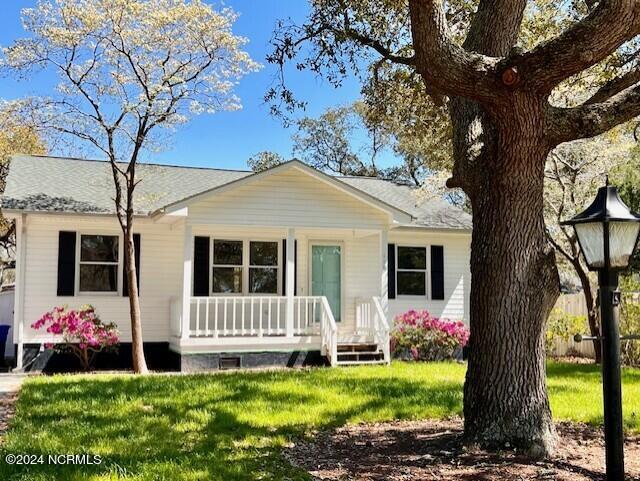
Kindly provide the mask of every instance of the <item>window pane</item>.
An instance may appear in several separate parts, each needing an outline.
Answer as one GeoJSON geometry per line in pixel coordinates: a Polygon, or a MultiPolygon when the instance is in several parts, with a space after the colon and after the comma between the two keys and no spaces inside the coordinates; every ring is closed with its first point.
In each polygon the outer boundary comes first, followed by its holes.
{"type": "Polygon", "coordinates": [[[214,240],[214,264],[231,265],[242,265],[242,259],[243,241],[214,240]]]}
{"type": "Polygon", "coordinates": [[[426,277],[424,272],[407,272],[397,271],[397,293],[403,295],[426,295],[426,277]]]}
{"type": "Polygon", "coordinates": [[[250,244],[250,264],[256,266],[277,266],[278,262],[278,242],[256,242],[252,241],[250,244]]]}
{"type": "Polygon", "coordinates": [[[242,293],[242,268],[217,268],[213,268],[213,293],[242,293]]]}
{"type": "Polygon", "coordinates": [[[118,236],[88,235],[81,235],[81,261],[118,262],[118,236]]]}
{"type": "Polygon", "coordinates": [[[249,273],[249,282],[250,292],[254,293],[277,294],[277,289],[278,285],[277,278],[277,268],[250,268],[249,273]]]}
{"type": "Polygon", "coordinates": [[[426,269],[426,248],[422,247],[402,247],[398,246],[398,268],[407,269],[426,269]]]}
{"type": "Polygon", "coordinates": [[[117,291],[117,278],[118,270],[117,265],[91,264],[81,264],[79,272],[79,290],[85,292],[113,292],[117,291]]]}

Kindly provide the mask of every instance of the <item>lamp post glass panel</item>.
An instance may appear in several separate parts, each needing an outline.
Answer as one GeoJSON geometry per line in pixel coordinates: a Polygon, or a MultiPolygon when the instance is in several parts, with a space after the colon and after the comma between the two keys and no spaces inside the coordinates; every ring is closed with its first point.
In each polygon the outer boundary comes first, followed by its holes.
{"type": "Polygon", "coordinates": [[[620,293],[618,289],[619,271],[627,267],[638,240],[640,229],[640,216],[630,211],[620,198],[616,186],[609,186],[608,181],[606,186],[600,188],[593,203],[584,211],[562,224],[573,226],[582,251],[590,270],[598,272],[601,313],[602,370],[603,378],[604,412],[607,481],[622,481],[624,477],[623,430],[621,383],[619,316],[620,293]]]}

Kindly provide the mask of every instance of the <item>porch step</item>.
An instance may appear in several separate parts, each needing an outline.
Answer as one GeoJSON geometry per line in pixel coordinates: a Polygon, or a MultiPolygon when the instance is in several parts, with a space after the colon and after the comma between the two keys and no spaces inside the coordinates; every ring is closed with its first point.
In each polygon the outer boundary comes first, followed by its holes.
{"type": "Polygon", "coordinates": [[[337,361],[337,365],[340,366],[363,365],[365,365],[369,364],[373,365],[378,364],[386,364],[386,361],[382,359],[378,359],[380,360],[370,360],[366,361],[362,360],[356,361],[337,361]]]}
{"type": "Polygon", "coordinates": [[[355,342],[343,343],[338,342],[337,350],[339,354],[343,353],[352,352],[366,352],[379,351],[377,344],[373,343],[359,343],[355,342]]]}
{"type": "Polygon", "coordinates": [[[376,343],[366,342],[345,342],[337,344],[337,364],[340,365],[377,364],[384,363],[384,355],[376,343]]]}

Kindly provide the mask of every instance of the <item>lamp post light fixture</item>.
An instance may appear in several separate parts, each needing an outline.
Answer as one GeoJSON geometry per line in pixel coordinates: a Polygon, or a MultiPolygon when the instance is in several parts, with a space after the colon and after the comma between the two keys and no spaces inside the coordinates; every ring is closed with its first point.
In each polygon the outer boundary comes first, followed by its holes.
{"type": "MultiPolygon", "coordinates": [[[[573,226],[582,252],[586,260],[589,270],[598,272],[601,316],[602,369],[604,404],[604,421],[607,481],[624,481],[624,446],[621,385],[619,314],[620,294],[618,287],[619,272],[628,266],[640,234],[640,215],[633,213],[620,198],[616,187],[609,185],[607,178],[606,186],[600,188],[593,202],[588,208],[571,219],[560,224],[573,226]]],[[[576,340],[580,340],[580,336],[576,336],[576,340]]]]}

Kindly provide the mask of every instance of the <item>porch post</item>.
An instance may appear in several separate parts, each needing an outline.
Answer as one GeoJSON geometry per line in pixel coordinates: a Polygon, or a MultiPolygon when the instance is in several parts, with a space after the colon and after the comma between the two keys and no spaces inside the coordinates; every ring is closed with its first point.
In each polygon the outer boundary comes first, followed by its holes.
{"type": "Polygon", "coordinates": [[[16,370],[23,370],[24,344],[24,324],[23,320],[24,314],[24,289],[26,232],[25,219],[26,215],[22,214],[15,218],[16,248],[15,274],[14,310],[13,331],[13,339],[17,345],[16,354],[16,370]]]}
{"type": "Polygon", "coordinates": [[[380,232],[379,240],[380,238],[380,256],[381,260],[380,281],[380,287],[381,285],[380,293],[381,305],[383,309],[385,316],[388,316],[388,231],[385,229],[380,232]]]}
{"type": "Polygon", "coordinates": [[[185,224],[184,237],[183,268],[183,284],[182,301],[181,330],[181,339],[189,339],[190,323],[190,303],[192,287],[192,269],[193,247],[193,243],[192,228],[190,224],[185,224]]]}
{"type": "Polygon", "coordinates": [[[295,228],[289,228],[287,233],[286,252],[286,272],[287,272],[285,289],[286,303],[286,337],[293,337],[294,333],[294,311],[295,267],[295,228]]]}

